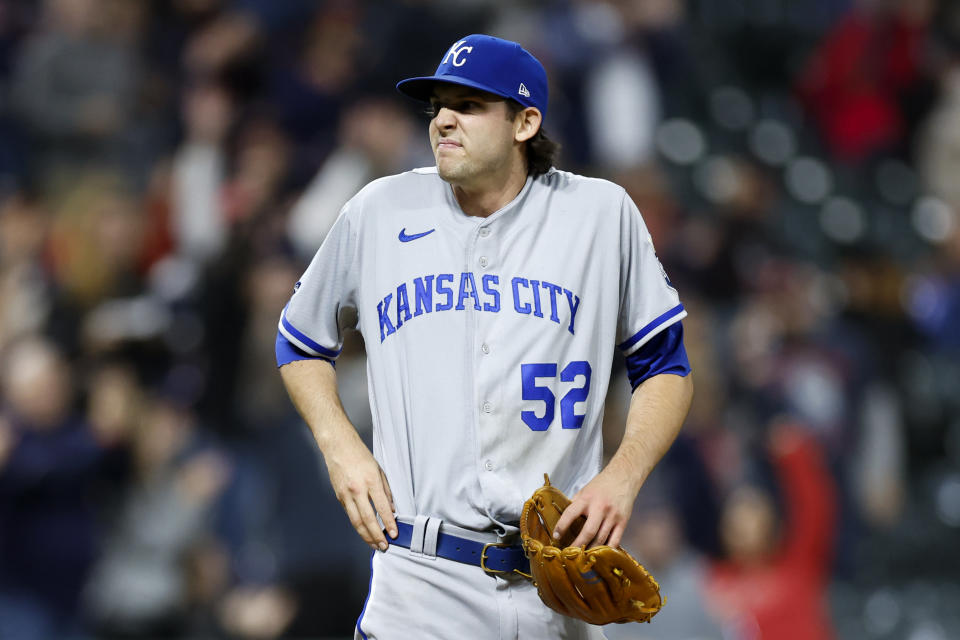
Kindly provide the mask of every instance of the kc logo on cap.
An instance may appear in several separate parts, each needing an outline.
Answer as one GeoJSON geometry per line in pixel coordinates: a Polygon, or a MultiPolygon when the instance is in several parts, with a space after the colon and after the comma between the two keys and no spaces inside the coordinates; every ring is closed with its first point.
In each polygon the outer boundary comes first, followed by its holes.
{"type": "Polygon", "coordinates": [[[451,55],[453,56],[453,66],[458,67],[462,66],[467,61],[458,59],[462,52],[466,51],[467,53],[472,52],[473,48],[472,46],[465,46],[464,44],[467,40],[460,40],[451,47],[441,64],[442,65],[447,63],[451,55]]]}
{"type": "Polygon", "coordinates": [[[461,85],[478,89],[514,100],[522,105],[536,108],[546,117],[548,94],[546,73],[542,65],[536,58],[517,43],[483,34],[473,34],[457,41],[447,50],[433,76],[409,78],[397,83],[397,90],[420,101],[429,101],[434,85],[439,82],[461,85]]]}

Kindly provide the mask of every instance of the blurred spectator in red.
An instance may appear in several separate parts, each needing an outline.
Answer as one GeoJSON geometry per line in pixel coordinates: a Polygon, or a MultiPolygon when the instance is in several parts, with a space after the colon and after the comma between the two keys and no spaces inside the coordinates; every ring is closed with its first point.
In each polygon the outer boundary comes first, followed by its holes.
{"type": "Polygon", "coordinates": [[[837,494],[820,447],[799,425],[786,422],[774,422],[769,431],[769,448],[783,505],[783,519],[778,518],[777,504],[771,492],[755,484],[743,484],[728,496],[721,514],[721,540],[725,550],[725,558],[715,563],[710,571],[707,591],[710,595],[712,610],[737,629],[739,638],[755,640],[826,640],[835,636],[827,607],[827,588],[829,584],[837,513],[837,494]]]}
{"type": "Polygon", "coordinates": [[[816,121],[831,152],[838,159],[854,163],[867,159],[878,152],[895,150],[906,134],[910,122],[903,110],[904,102],[923,80],[922,56],[930,18],[936,3],[932,0],[864,0],[841,20],[819,45],[797,81],[797,90],[806,107],[816,121]]]}
{"type": "Polygon", "coordinates": [[[54,345],[40,337],[26,337],[7,347],[0,376],[4,401],[0,415],[0,637],[29,640],[71,636],[80,632],[79,596],[97,551],[99,536],[95,507],[98,488],[111,447],[122,443],[122,434],[97,431],[97,424],[90,424],[72,411],[74,388],[68,363],[54,345]]]}

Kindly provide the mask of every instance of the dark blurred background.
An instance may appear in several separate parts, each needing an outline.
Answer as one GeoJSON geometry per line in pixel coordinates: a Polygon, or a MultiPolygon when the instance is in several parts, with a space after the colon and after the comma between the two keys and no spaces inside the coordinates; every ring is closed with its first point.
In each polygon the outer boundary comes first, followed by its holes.
{"type": "MultiPolygon", "coordinates": [[[[448,46],[463,34],[485,32],[520,41],[546,64],[552,91],[547,131],[563,144],[561,168],[611,179],[626,187],[642,211],[663,262],[690,313],[684,324],[698,390],[686,428],[640,496],[626,543],[660,579],[669,603],[652,624],[611,627],[610,638],[943,640],[960,637],[960,105],[960,2],[953,0],[502,0],[311,1],[303,0],[0,0],[0,638],[349,638],[367,592],[369,554],[332,495],[316,446],[286,399],[272,351],[279,312],[343,203],[369,179],[431,163],[424,115],[392,89],[398,79],[431,72],[448,46]]],[[[337,370],[345,407],[365,439],[371,432],[361,339],[351,334],[337,370]]],[[[629,386],[618,362],[604,426],[615,447],[629,398],[629,386]]]]}

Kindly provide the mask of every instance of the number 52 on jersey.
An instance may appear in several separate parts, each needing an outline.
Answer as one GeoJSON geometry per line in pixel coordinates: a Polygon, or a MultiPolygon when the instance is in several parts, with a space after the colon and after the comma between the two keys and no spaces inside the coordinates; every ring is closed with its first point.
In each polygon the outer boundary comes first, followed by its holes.
{"type": "Polygon", "coordinates": [[[560,381],[574,383],[559,400],[562,429],[580,429],[586,415],[575,413],[575,407],[577,403],[586,401],[589,393],[592,369],[588,361],[572,361],[561,369],[557,363],[531,363],[521,364],[522,397],[525,402],[538,401],[543,403],[543,410],[521,410],[521,419],[533,431],[546,431],[555,420],[557,399],[550,387],[551,381],[557,377],[559,368],[560,381]]]}

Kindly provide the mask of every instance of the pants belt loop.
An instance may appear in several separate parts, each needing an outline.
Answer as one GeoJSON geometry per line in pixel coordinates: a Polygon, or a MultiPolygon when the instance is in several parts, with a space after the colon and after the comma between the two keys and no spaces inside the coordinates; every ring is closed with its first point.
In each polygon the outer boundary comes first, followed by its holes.
{"type": "Polygon", "coordinates": [[[430,517],[427,522],[423,543],[423,554],[430,557],[436,557],[437,553],[437,545],[442,519],[430,517]]]}
{"type": "MultiPolygon", "coordinates": [[[[417,515],[414,519],[412,536],[409,549],[412,554],[423,555],[425,534],[427,524],[430,519],[427,515],[417,515]]],[[[435,550],[435,541],[434,548],[435,550]]]]}

